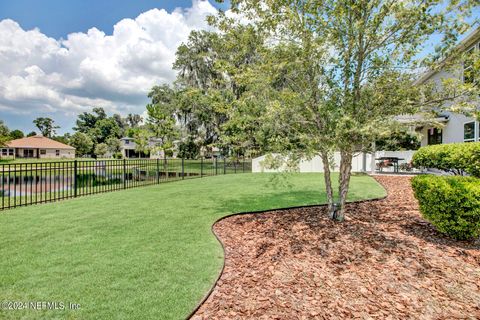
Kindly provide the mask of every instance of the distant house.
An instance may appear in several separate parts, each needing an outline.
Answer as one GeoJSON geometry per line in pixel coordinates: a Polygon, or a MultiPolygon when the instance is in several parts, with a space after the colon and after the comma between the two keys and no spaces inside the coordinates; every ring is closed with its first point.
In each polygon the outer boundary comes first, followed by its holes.
{"type": "MultiPolygon", "coordinates": [[[[134,138],[128,137],[124,137],[120,139],[121,143],[121,153],[124,158],[164,158],[164,153],[160,150],[147,153],[136,150],[136,144],[134,138]]],[[[149,143],[149,147],[152,148],[160,143],[161,143],[161,139],[150,138],[149,143]]]]}
{"type": "Polygon", "coordinates": [[[0,157],[3,158],[75,158],[75,148],[71,146],[64,144],[46,137],[37,135],[35,136],[13,140],[7,143],[5,147],[0,147],[0,157]]]}
{"type": "MultiPolygon", "coordinates": [[[[446,112],[438,116],[440,117],[436,120],[444,124],[443,129],[425,126],[420,128],[423,138],[421,142],[422,146],[434,144],[480,141],[480,126],[479,122],[472,118],[467,117],[461,114],[446,112]]],[[[436,84],[438,88],[441,88],[441,79],[456,78],[470,83],[479,80],[467,77],[465,71],[473,67],[467,63],[462,63],[452,70],[448,70],[441,68],[424,73],[416,82],[418,84],[432,82],[436,84]]],[[[480,28],[478,28],[457,45],[456,49],[462,52],[471,52],[480,50],[480,28]]]]}

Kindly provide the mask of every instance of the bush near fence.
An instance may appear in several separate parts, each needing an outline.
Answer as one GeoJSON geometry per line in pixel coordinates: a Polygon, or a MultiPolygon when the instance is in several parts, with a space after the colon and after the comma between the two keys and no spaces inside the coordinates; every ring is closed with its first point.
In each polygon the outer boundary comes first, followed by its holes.
{"type": "Polygon", "coordinates": [[[468,174],[476,177],[480,177],[480,142],[472,142],[468,143],[464,143],[446,144],[426,146],[419,149],[413,156],[413,163],[415,167],[434,168],[458,175],[468,174]]]}
{"type": "Polygon", "coordinates": [[[418,176],[412,179],[412,184],[415,195],[419,202],[421,214],[438,229],[437,230],[450,236],[456,239],[463,240],[473,238],[480,236],[480,179],[473,177],[434,176],[430,175],[418,176]]]}

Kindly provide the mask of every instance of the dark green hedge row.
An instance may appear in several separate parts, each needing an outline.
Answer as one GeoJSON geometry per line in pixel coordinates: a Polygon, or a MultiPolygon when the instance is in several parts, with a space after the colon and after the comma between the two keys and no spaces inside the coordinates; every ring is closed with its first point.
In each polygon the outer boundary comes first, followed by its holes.
{"type": "Polygon", "coordinates": [[[433,145],[420,148],[413,156],[413,163],[415,167],[435,168],[460,175],[467,173],[473,176],[480,177],[480,142],[472,142],[468,143],[461,143],[449,144],[433,145]]]}
{"type": "Polygon", "coordinates": [[[472,177],[422,175],[412,179],[412,184],[415,195],[419,202],[422,215],[436,227],[439,231],[448,235],[456,239],[463,240],[478,237],[480,234],[480,179],[472,177]]]}

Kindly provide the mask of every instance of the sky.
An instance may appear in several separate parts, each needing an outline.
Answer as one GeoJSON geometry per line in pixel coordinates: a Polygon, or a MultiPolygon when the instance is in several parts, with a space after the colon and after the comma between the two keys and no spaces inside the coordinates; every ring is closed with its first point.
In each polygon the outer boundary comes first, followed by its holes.
{"type": "MultiPolygon", "coordinates": [[[[228,1],[221,5],[212,0],[46,0],[0,0],[0,119],[5,121],[10,130],[19,129],[27,133],[36,129],[32,122],[37,117],[51,117],[61,128],[58,133],[72,132],[78,113],[92,110],[93,106],[103,107],[109,114],[118,113],[124,116],[130,113],[144,114],[149,89],[154,85],[170,83],[175,79],[176,74],[172,67],[177,47],[186,41],[191,30],[208,29],[205,18],[219,9],[228,10],[228,1]]],[[[476,18],[480,17],[480,12],[476,12],[476,18]]]]}
{"type": "Polygon", "coordinates": [[[146,95],[153,85],[172,82],[175,78],[175,72],[172,68],[177,47],[186,40],[191,30],[208,28],[205,18],[211,14],[215,14],[218,8],[227,9],[227,5],[205,0],[183,0],[177,1],[155,0],[42,0],[0,0],[0,117],[11,130],[19,129],[27,133],[36,129],[32,123],[33,119],[40,116],[49,116],[62,127],[57,133],[71,132],[78,114],[90,110],[94,106],[104,107],[108,113],[119,113],[123,115],[130,113],[143,113],[148,102],[146,95]]]}

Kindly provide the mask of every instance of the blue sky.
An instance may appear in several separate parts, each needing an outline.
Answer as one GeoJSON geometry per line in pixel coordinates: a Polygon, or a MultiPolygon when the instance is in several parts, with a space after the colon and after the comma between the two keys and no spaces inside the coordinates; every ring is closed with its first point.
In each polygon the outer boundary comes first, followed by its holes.
{"type": "MultiPolygon", "coordinates": [[[[193,4],[191,0],[179,0],[175,1],[159,0],[0,0],[0,20],[8,18],[16,21],[25,29],[39,28],[43,33],[56,39],[65,38],[69,33],[76,32],[85,32],[89,29],[95,27],[106,32],[108,35],[112,33],[114,24],[125,18],[133,18],[144,12],[154,8],[163,8],[170,12],[178,7],[189,7],[193,4]]],[[[219,4],[213,1],[209,1],[215,6],[219,8],[227,8],[226,4],[219,4]]]]}
{"type": "MultiPolygon", "coordinates": [[[[180,0],[176,1],[156,0],[0,0],[0,119],[4,120],[10,129],[20,129],[26,132],[34,130],[33,119],[40,116],[53,118],[61,127],[59,133],[71,132],[78,114],[85,111],[90,111],[93,106],[104,107],[109,114],[143,113],[148,102],[147,95],[150,88],[154,85],[173,82],[176,74],[172,67],[177,47],[186,40],[191,31],[210,28],[204,20],[208,15],[215,14],[219,8],[227,10],[229,4],[219,4],[212,0],[180,0]]],[[[480,18],[478,9],[474,17],[480,18]]]]}
{"type": "Polygon", "coordinates": [[[36,130],[31,120],[40,116],[52,117],[61,127],[59,133],[71,132],[78,113],[91,110],[92,106],[104,107],[110,114],[143,113],[148,100],[146,94],[154,84],[171,83],[176,75],[172,69],[176,48],[185,41],[192,30],[209,28],[204,19],[219,8],[228,9],[227,4],[219,4],[212,0],[181,0],[177,1],[151,0],[0,0],[0,119],[4,120],[10,129],[20,129],[26,132],[36,130]]]}

